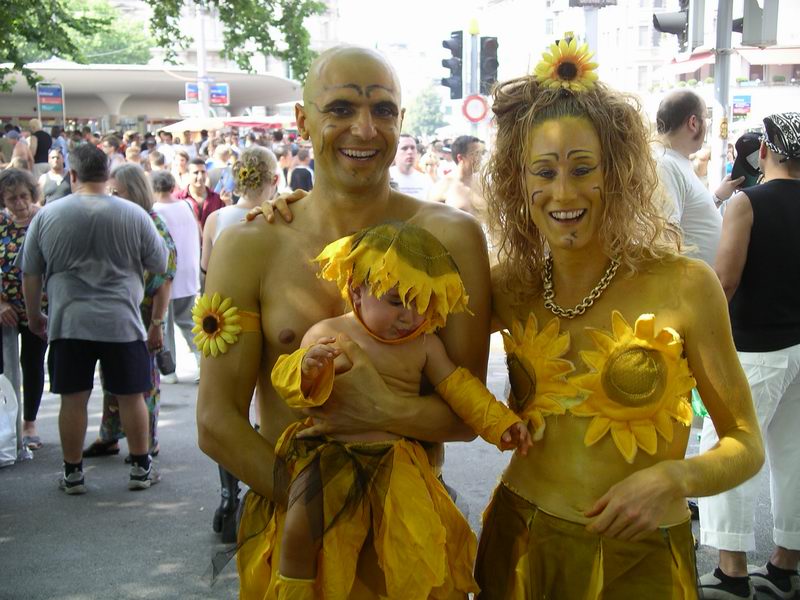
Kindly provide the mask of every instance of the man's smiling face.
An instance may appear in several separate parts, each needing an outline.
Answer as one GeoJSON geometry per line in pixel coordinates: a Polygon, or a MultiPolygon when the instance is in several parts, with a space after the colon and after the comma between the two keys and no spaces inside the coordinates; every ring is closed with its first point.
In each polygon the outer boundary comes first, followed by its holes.
{"type": "Polygon", "coordinates": [[[311,139],[315,157],[315,171],[319,180],[333,182],[339,189],[350,191],[373,187],[388,179],[388,169],[395,157],[402,120],[399,84],[395,74],[384,60],[367,50],[349,48],[339,50],[319,62],[309,75],[304,94],[304,106],[297,106],[297,123],[303,137],[311,139]]]}

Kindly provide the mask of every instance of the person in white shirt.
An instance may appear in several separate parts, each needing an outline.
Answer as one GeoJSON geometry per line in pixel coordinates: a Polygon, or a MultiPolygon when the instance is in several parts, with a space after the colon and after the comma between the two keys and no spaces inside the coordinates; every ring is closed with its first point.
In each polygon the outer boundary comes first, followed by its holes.
{"type": "MultiPolygon", "coordinates": [[[[164,220],[175,244],[177,255],[177,269],[172,285],[166,323],[165,344],[175,358],[175,325],[179,328],[199,365],[199,352],[193,342],[194,335],[191,330],[194,326],[191,313],[196,295],[200,289],[200,254],[201,230],[192,208],[186,200],[173,198],[172,193],[175,186],[175,179],[169,171],[163,170],[151,173],[155,201],[153,208],[164,220]]],[[[162,383],[177,383],[177,375],[162,376],[162,383]]]]}
{"type": "Polygon", "coordinates": [[[431,178],[417,170],[418,153],[416,141],[410,134],[401,134],[399,139],[398,148],[393,165],[389,171],[391,180],[397,183],[398,191],[421,200],[426,200],[432,184],[431,178]]]}
{"type": "Polygon", "coordinates": [[[156,149],[163,155],[167,166],[169,166],[173,163],[176,148],[173,142],[173,137],[172,133],[161,131],[159,133],[161,140],[156,149]]]}
{"type": "Polygon", "coordinates": [[[713,267],[722,227],[722,219],[719,208],[744,181],[744,177],[734,180],[727,174],[713,195],[695,173],[690,156],[702,148],[707,128],[707,108],[703,99],[692,91],[683,90],[671,93],[661,101],[657,114],[657,129],[661,139],[653,145],[653,153],[657,164],[659,179],[674,202],[673,206],[668,208],[667,218],[682,229],[686,254],[704,261],[713,267]]]}
{"type": "Polygon", "coordinates": [[[198,154],[197,150],[197,146],[193,143],[192,138],[192,133],[188,130],[183,132],[181,140],[182,143],[177,146],[176,150],[183,150],[188,156],[190,160],[197,158],[198,154]]]}

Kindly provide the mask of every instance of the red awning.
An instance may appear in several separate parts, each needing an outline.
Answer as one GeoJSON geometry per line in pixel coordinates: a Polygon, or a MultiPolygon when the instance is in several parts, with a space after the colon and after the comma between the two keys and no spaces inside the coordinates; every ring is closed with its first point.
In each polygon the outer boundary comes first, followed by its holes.
{"type": "Polygon", "coordinates": [[[800,64],[800,47],[768,47],[763,49],[747,47],[736,48],[736,52],[752,65],[785,65],[800,64]]]}
{"type": "Polygon", "coordinates": [[[715,63],[715,54],[712,52],[704,52],[693,55],[681,60],[674,60],[666,67],[668,71],[674,75],[686,74],[695,72],[705,65],[709,65],[715,63]]]}

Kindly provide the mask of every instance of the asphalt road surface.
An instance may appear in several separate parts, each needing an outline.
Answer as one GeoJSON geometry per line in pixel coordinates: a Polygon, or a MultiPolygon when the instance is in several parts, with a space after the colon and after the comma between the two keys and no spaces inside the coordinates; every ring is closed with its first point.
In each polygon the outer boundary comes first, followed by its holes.
{"type": "MultiPolygon", "coordinates": [[[[127,490],[128,467],[122,462],[127,450],[123,441],[120,455],[83,461],[88,493],[82,496],[66,496],[56,488],[62,461],[58,438],[58,398],[46,393],[38,418],[40,433],[45,446],[33,458],[0,470],[0,599],[6,600],[205,599],[237,598],[238,583],[234,566],[231,562],[212,588],[209,582],[211,556],[224,548],[211,528],[211,518],[219,500],[217,466],[198,450],[196,440],[194,367],[185,345],[179,349],[178,373],[181,383],[163,386],[159,431],[161,453],[157,461],[164,480],[152,489],[135,493],[127,490]]],[[[469,443],[448,444],[444,478],[459,494],[458,502],[476,533],[480,528],[480,516],[508,458],[481,440],[469,443]]],[[[769,510],[767,478],[762,475],[762,491],[756,515],[757,551],[748,557],[753,564],[764,564],[770,550],[772,525],[769,510]]],[[[490,361],[489,387],[501,397],[506,384],[502,345],[495,335],[490,361]]],[[[90,402],[90,418],[87,444],[95,437],[100,418],[101,402],[97,386],[90,402]]],[[[716,552],[702,546],[697,553],[700,574],[712,570],[716,563],[716,552]]]]}

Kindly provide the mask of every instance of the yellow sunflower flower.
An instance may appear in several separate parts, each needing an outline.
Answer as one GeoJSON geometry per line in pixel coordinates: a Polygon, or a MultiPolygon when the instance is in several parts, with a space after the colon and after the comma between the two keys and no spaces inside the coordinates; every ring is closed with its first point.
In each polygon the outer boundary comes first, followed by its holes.
{"type": "Polygon", "coordinates": [[[546,87],[555,88],[564,88],[576,92],[586,91],[593,86],[598,77],[594,71],[598,65],[590,60],[593,55],[588,48],[588,44],[584,44],[578,47],[575,38],[567,40],[562,40],[550,46],[550,52],[544,52],[542,61],[536,66],[534,73],[540,83],[546,87]]]}
{"type": "Polygon", "coordinates": [[[196,334],[193,341],[197,347],[206,357],[210,354],[215,357],[226,352],[229,346],[235,343],[238,339],[238,335],[242,330],[238,308],[232,305],[232,298],[222,299],[217,292],[210,298],[205,294],[198,298],[192,310],[192,317],[195,325],[191,331],[196,334]]]}
{"type": "Polygon", "coordinates": [[[536,317],[530,314],[524,328],[519,321],[514,323],[511,332],[502,332],[507,359],[512,392],[509,405],[522,419],[530,422],[533,427],[533,439],[537,441],[542,439],[546,425],[544,417],[556,414],[565,414],[565,400],[579,395],[579,391],[565,379],[574,369],[571,362],[561,358],[567,351],[570,343],[569,332],[560,333],[559,319],[553,317],[539,333],[536,317]]]}
{"type": "Polygon", "coordinates": [[[618,311],[612,313],[612,334],[597,330],[588,330],[598,351],[581,351],[581,358],[594,372],[569,378],[571,383],[589,394],[584,402],[569,409],[572,414],[583,417],[593,417],[584,439],[586,446],[594,445],[610,431],[613,441],[627,462],[632,463],[639,447],[651,456],[657,452],[658,434],[669,443],[673,438],[673,419],[686,426],[691,422],[692,412],[688,397],[696,384],[683,353],[683,345],[679,334],[669,327],[655,333],[655,316],[647,313],[639,317],[632,329],[618,311]]]}

